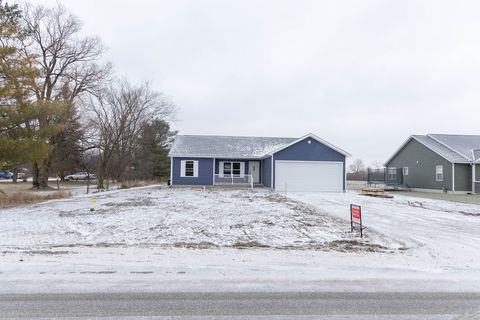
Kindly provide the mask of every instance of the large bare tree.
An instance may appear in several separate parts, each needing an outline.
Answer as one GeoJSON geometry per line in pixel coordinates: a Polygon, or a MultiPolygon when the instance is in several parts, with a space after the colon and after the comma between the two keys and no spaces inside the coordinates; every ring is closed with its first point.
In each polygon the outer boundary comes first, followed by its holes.
{"type": "Polygon", "coordinates": [[[125,80],[118,80],[100,92],[90,103],[90,126],[95,132],[92,136],[96,140],[94,144],[99,148],[101,156],[97,174],[99,190],[104,188],[104,180],[109,177],[115,172],[115,177],[121,177],[134,161],[133,157],[145,123],[158,119],[169,120],[174,116],[175,108],[162,94],[152,89],[149,83],[134,85],[125,80]]]}
{"type": "Polygon", "coordinates": [[[111,65],[107,63],[100,65],[99,61],[105,49],[99,38],[95,37],[80,37],[81,25],[80,21],[62,6],[58,4],[53,7],[46,7],[39,5],[26,5],[24,9],[24,21],[30,35],[24,43],[24,53],[30,60],[35,62],[41,74],[35,79],[35,84],[32,89],[32,94],[39,103],[51,103],[57,110],[57,116],[38,119],[40,128],[45,128],[56,125],[60,129],[53,132],[48,138],[51,150],[45,160],[40,163],[34,163],[33,174],[33,187],[42,188],[48,186],[48,180],[55,157],[58,152],[56,143],[58,136],[62,134],[62,128],[68,127],[69,115],[77,113],[71,110],[81,103],[85,94],[93,94],[98,87],[110,75],[111,65]]]}

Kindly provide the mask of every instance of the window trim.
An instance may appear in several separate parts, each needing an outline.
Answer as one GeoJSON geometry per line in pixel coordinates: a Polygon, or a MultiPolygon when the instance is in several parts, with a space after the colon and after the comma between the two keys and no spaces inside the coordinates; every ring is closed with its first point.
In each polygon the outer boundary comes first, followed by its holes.
{"type": "Polygon", "coordinates": [[[436,165],[435,170],[435,174],[436,180],[437,182],[441,182],[444,181],[444,174],[443,165],[436,165]],[[439,179],[439,175],[441,175],[441,179],[439,179]],[[440,171],[439,173],[439,169],[441,169],[440,171]]]}
{"type": "Polygon", "coordinates": [[[199,162],[198,160],[188,159],[184,159],[186,160],[181,160],[180,171],[180,177],[183,178],[198,178],[198,174],[199,162]],[[193,164],[193,175],[187,175],[187,164],[188,162],[192,162],[193,164]]]}
{"type": "Polygon", "coordinates": [[[219,175],[220,177],[231,178],[243,178],[245,175],[245,162],[239,161],[222,161],[220,162],[219,171],[219,175]],[[231,169],[226,169],[230,172],[228,173],[225,172],[225,165],[229,164],[230,168],[231,169]],[[238,164],[238,168],[234,170],[234,164],[238,164]],[[233,173],[235,172],[233,171],[237,172],[239,173],[233,173]]]}
{"type": "Polygon", "coordinates": [[[407,166],[402,168],[402,172],[403,176],[408,176],[409,174],[409,167],[407,166]]]}

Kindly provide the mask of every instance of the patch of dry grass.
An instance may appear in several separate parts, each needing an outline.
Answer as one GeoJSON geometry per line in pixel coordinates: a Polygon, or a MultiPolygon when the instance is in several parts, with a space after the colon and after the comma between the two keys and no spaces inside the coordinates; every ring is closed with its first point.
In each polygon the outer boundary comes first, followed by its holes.
{"type": "Polygon", "coordinates": [[[50,200],[66,198],[72,195],[68,192],[62,191],[56,191],[54,192],[45,193],[27,192],[18,192],[5,195],[0,194],[0,208],[12,207],[17,206],[34,203],[50,200]]]}
{"type": "Polygon", "coordinates": [[[127,189],[136,187],[140,187],[154,184],[158,184],[164,182],[162,179],[152,179],[150,180],[141,180],[125,181],[120,184],[119,188],[122,189],[127,189]]]}

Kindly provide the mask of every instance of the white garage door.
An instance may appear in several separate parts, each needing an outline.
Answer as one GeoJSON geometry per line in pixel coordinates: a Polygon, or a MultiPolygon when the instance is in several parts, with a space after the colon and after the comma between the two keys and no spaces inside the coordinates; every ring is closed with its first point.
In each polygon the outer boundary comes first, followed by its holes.
{"type": "Polygon", "coordinates": [[[343,162],[309,161],[291,161],[275,160],[275,191],[285,191],[285,186],[287,186],[287,192],[295,192],[304,191],[302,192],[315,191],[342,192],[344,179],[343,172],[343,162]]]}

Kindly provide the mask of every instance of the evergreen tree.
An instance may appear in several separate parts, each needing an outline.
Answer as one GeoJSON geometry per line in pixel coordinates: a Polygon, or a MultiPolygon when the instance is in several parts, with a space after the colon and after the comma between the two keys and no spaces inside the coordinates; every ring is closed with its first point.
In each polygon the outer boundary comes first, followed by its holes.
{"type": "Polygon", "coordinates": [[[22,28],[20,21],[21,13],[17,5],[9,5],[0,0],[0,166],[8,168],[20,164],[42,159],[46,156],[49,148],[46,138],[53,128],[49,128],[45,130],[38,130],[39,119],[51,116],[55,112],[51,105],[33,103],[29,95],[34,84],[33,79],[38,75],[38,71],[29,59],[20,53],[21,41],[28,36],[28,32],[22,28]]]}
{"type": "Polygon", "coordinates": [[[138,148],[135,157],[135,177],[142,178],[169,177],[170,169],[170,159],[168,156],[170,146],[174,136],[176,135],[176,132],[172,132],[168,123],[163,120],[156,119],[151,122],[143,125],[141,136],[138,142],[138,148]]]}

